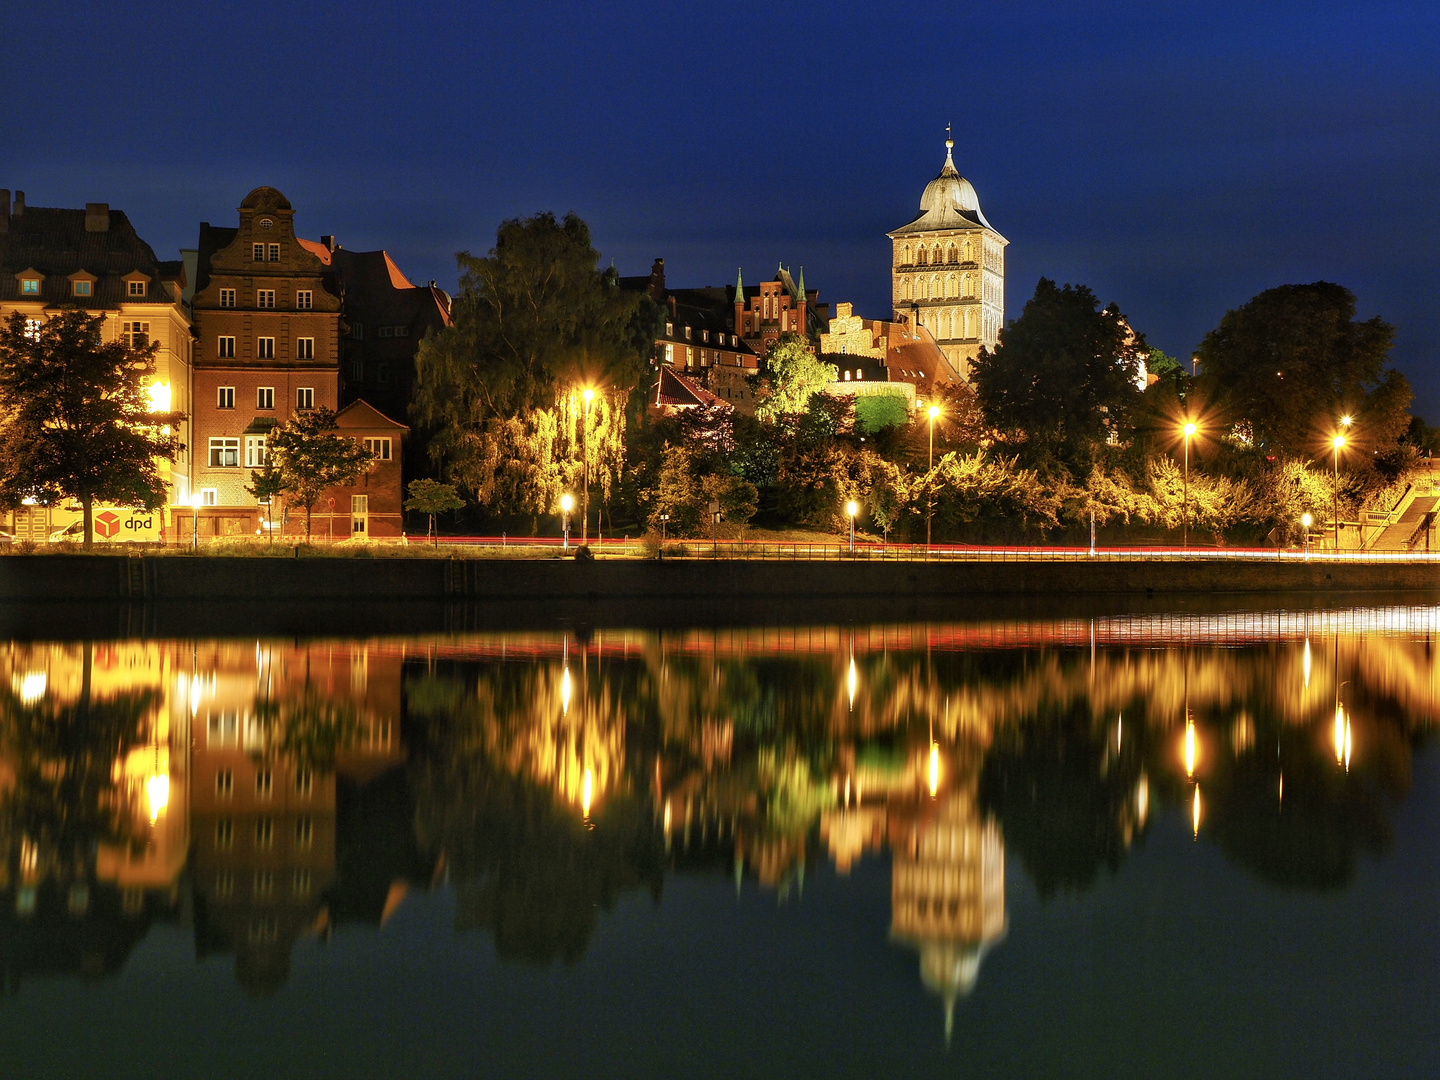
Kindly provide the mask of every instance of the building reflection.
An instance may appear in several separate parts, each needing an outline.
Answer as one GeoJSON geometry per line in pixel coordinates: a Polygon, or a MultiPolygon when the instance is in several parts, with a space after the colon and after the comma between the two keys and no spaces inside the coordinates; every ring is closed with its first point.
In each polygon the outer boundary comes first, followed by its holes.
{"type": "Polygon", "coordinates": [[[915,954],[921,983],[943,1006],[946,1030],[1006,931],[1006,861],[1021,869],[1044,901],[1119,871],[1161,813],[1253,874],[1283,888],[1334,889],[1349,882],[1360,854],[1385,851],[1393,808],[1407,787],[1414,745],[1440,714],[1440,674],[1430,640],[1383,613],[1358,620],[1321,616],[1245,640],[1231,622],[1183,624],[1203,645],[1175,644],[1168,625],[1099,628],[1049,624],[604,634],[581,640],[562,633],[344,642],[217,641],[9,644],[0,676],[0,965],[8,986],[45,973],[97,978],[116,970],[157,920],[189,929],[198,956],[233,955],[237,980],[253,995],[270,995],[286,982],[294,949],[350,925],[384,926],[413,894],[446,884],[455,893],[457,930],[492,933],[501,959],[540,964],[579,959],[604,913],[631,891],[661,896],[666,874],[720,874],[788,903],[802,899],[806,875],[829,863],[843,877],[872,855],[890,860],[890,940],[915,954]]]}

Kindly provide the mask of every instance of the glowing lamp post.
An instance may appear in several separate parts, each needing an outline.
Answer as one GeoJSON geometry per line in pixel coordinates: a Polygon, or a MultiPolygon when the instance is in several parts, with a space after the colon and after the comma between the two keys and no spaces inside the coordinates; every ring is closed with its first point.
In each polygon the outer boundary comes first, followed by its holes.
{"type": "Polygon", "coordinates": [[[1187,421],[1182,428],[1184,439],[1184,472],[1182,504],[1183,508],[1182,539],[1182,548],[1188,553],[1188,468],[1190,439],[1197,432],[1197,425],[1192,421],[1187,421]]]}
{"type": "Polygon", "coordinates": [[[852,500],[846,502],[845,510],[849,521],[849,550],[852,555],[855,549],[855,518],[858,513],[859,507],[856,501],[852,500]]]}
{"type": "Polygon", "coordinates": [[[582,517],[582,543],[588,543],[588,492],[589,470],[589,453],[588,449],[590,422],[590,410],[594,395],[593,389],[587,387],[582,394],[585,406],[584,421],[584,442],[583,446],[584,460],[584,479],[582,517]]]}
{"type": "Polygon", "coordinates": [[[568,554],[569,518],[570,514],[573,509],[574,502],[573,497],[568,493],[561,495],[560,504],[562,515],[562,551],[568,554]]]}
{"type": "MultiPolygon", "coordinates": [[[[1307,512],[1302,515],[1301,522],[1305,530],[1305,559],[1308,563],[1308,555],[1310,540],[1310,532],[1313,522],[1313,518],[1311,514],[1307,512]]],[[[1307,668],[1309,659],[1307,641],[1307,652],[1306,656],[1307,668]]]]}
{"type": "MultiPolygon", "coordinates": [[[[931,405],[928,410],[929,428],[929,471],[933,472],[933,458],[934,426],[941,410],[937,405],[931,405]]],[[[927,550],[931,544],[933,510],[933,493],[927,499],[927,550]]]]}
{"type": "MultiPolygon", "coordinates": [[[[1335,527],[1335,549],[1338,554],[1340,535],[1340,521],[1338,515],[1338,454],[1346,443],[1345,435],[1337,434],[1332,439],[1333,457],[1333,476],[1332,511],[1335,527]]],[[[1350,418],[1346,417],[1342,419],[1342,423],[1348,425],[1350,418]]]]}
{"type": "Polygon", "coordinates": [[[192,551],[198,552],[198,534],[199,514],[200,510],[204,504],[203,499],[203,495],[199,493],[194,493],[191,498],[192,518],[192,551]]]}

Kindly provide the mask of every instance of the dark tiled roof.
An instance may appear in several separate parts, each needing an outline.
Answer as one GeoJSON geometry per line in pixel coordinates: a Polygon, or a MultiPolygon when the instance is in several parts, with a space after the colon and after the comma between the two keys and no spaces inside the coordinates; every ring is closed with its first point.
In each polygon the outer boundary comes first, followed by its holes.
{"type": "Polygon", "coordinates": [[[692,407],[701,406],[722,406],[728,408],[734,408],[730,404],[704,388],[696,381],[681,375],[668,367],[662,367],[655,387],[652,391],[654,404],[658,406],[692,407]]]}
{"type": "Polygon", "coordinates": [[[124,211],[109,210],[109,229],[98,232],[86,231],[86,209],[28,207],[20,217],[11,217],[9,233],[0,233],[0,302],[34,298],[21,296],[17,273],[31,268],[43,275],[40,297],[48,306],[81,306],[88,309],[117,308],[128,299],[124,276],[136,272],[147,275],[152,282],[147,301],[170,299],[161,289],[161,282],[180,278],[179,264],[158,262],[152,248],[139,237],[124,211]],[[96,276],[93,295],[82,299],[73,296],[69,275],[83,271],[96,276]]]}
{"type": "Polygon", "coordinates": [[[200,292],[208,286],[210,277],[210,264],[213,256],[233,243],[239,231],[238,227],[216,227],[203,222],[200,226],[195,293],[200,292]]]}
{"type": "Polygon", "coordinates": [[[418,341],[428,327],[441,327],[449,323],[449,316],[434,289],[429,286],[414,286],[384,251],[358,252],[337,248],[330,253],[331,264],[344,295],[346,317],[351,323],[360,322],[367,327],[401,325],[411,327],[411,337],[418,341]]]}

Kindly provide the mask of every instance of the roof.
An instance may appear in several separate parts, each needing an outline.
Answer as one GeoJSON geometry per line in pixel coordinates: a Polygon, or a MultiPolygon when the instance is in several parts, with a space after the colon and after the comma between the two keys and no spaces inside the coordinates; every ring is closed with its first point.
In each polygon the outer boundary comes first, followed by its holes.
{"type": "MultiPolygon", "coordinates": [[[[78,305],[88,309],[117,308],[123,303],[133,302],[126,292],[125,276],[139,272],[156,283],[182,280],[183,270],[177,262],[159,262],[149,244],[139,237],[124,211],[108,210],[108,228],[103,231],[86,230],[87,209],[28,207],[18,216],[11,216],[8,233],[0,233],[0,302],[21,300],[20,284],[15,274],[31,269],[42,275],[40,298],[48,306],[78,306],[70,285],[70,274],[87,273],[97,278],[92,295],[78,305]]],[[[168,302],[171,298],[156,287],[145,300],[168,302]]]]}
{"type": "Polygon", "coordinates": [[[653,403],[661,407],[711,407],[716,406],[733,409],[732,405],[704,388],[695,380],[679,374],[669,367],[662,367],[655,387],[653,403]]]}
{"type": "Polygon", "coordinates": [[[276,189],[266,186],[261,186],[251,191],[240,204],[240,209],[250,209],[273,212],[294,210],[287,198],[276,189]]]}
{"type": "Polygon", "coordinates": [[[326,252],[344,296],[347,320],[368,325],[401,325],[413,327],[422,331],[414,337],[423,336],[423,328],[430,326],[442,327],[450,323],[449,308],[441,299],[442,291],[429,285],[415,286],[398,268],[385,250],[358,252],[337,247],[332,251],[321,246],[326,252]]]}
{"type": "Polygon", "coordinates": [[[408,426],[393,420],[386,416],[373,406],[363,400],[359,399],[341,409],[336,415],[335,429],[388,429],[408,432],[408,426]]]}
{"type": "Polygon", "coordinates": [[[891,371],[892,379],[898,376],[905,381],[914,381],[918,375],[919,379],[932,383],[963,382],[962,378],[945,355],[928,329],[924,326],[914,327],[907,323],[891,323],[888,335],[889,345],[885,362],[891,371]]]}
{"type": "Polygon", "coordinates": [[[207,287],[209,282],[211,259],[218,252],[230,246],[235,240],[239,231],[237,227],[216,227],[206,223],[201,223],[197,251],[197,267],[194,293],[199,293],[207,287]]]}
{"type": "Polygon", "coordinates": [[[974,186],[955,169],[952,156],[953,140],[946,139],[946,160],[940,174],[925,187],[920,203],[920,215],[909,223],[887,234],[892,238],[901,235],[951,229],[971,228],[978,226],[995,231],[981,211],[974,186]]]}
{"type": "Polygon", "coordinates": [[[329,248],[322,243],[305,239],[297,236],[296,240],[302,247],[316,256],[325,265],[329,267],[332,263],[332,254],[329,248]]]}

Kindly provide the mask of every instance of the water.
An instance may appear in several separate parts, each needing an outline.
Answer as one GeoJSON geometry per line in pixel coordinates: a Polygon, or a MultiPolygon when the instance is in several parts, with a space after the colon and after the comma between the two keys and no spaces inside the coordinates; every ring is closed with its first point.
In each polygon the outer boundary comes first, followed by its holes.
{"type": "Polygon", "coordinates": [[[546,631],[354,640],[142,640],[9,643],[0,675],[0,1076],[333,1077],[1433,1076],[1440,913],[1440,761],[1429,733],[1440,708],[1439,609],[1394,607],[1298,612],[670,631],[546,631]]]}

